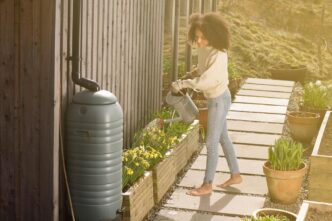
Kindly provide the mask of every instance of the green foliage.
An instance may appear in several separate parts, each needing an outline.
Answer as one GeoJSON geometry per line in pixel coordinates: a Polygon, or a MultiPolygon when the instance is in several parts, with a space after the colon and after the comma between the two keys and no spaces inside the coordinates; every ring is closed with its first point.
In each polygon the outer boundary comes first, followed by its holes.
{"type": "Polygon", "coordinates": [[[326,85],[321,83],[321,81],[317,81],[314,83],[310,82],[304,86],[303,101],[303,105],[305,108],[314,109],[325,109],[329,107],[331,105],[332,101],[332,85],[326,85]]]}
{"type": "Polygon", "coordinates": [[[171,65],[170,58],[164,58],[163,65],[163,73],[170,73],[171,67],[171,65]]]}
{"type": "Polygon", "coordinates": [[[303,161],[302,157],[304,152],[302,144],[292,140],[293,139],[287,138],[279,138],[279,139],[275,141],[274,147],[269,147],[268,156],[268,161],[272,169],[277,170],[288,171],[295,170],[299,169],[303,161]]]}
{"type": "Polygon", "coordinates": [[[152,165],[156,164],[161,158],[162,160],[162,156],[159,152],[152,148],[145,148],[144,146],[140,146],[132,149],[130,149],[124,152],[122,156],[123,167],[122,176],[122,183],[124,188],[125,188],[132,185],[137,179],[143,175],[145,171],[149,169],[152,165]]]}
{"type": "Polygon", "coordinates": [[[252,219],[245,218],[242,220],[247,221],[290,221],[290,219],[284,216],[280,215],[264,215],[266,216],[261,216],[257,218],[250,218],[252,219]]]}
{"type": "Polygon", "coordinates": [[[177,116],[177,113],[173,110],[175,109],[173,109],[168,106],[164,107],[159,111],[157,112],[153,115],[154,118],[169,119],[177,116]]]}
{"type": "Polygon", "coordinates": [[[233,63],[229,62],[228,65],[228,79],[230,80],[237,79],[241,77],[239,73],[239,70],[237,70],[233,63]]]}
{"type": "Polygon", "coordinates": [[[180,78],[186,74],[186,71],[185,64],[186,63],[182,62],[178,64],[178,77],[180,78]]]}
{"type": "MultiPolygon", "coordinates": [[[[123,167],[123,180],[122,184],[124,190],[137,181],[144,173],[146,171],[150,169],[163,159],[169,150],[175,147],[175,145],[179,143],[183,134],[187,133],[188,130],[190,130],[190,125],[182,122],[174,122],[171,124],[166,124],[159,127],[160,125],[149,126],[142,130],[136,133],[134,137],[133,148],[130,149],[124,152],[122,157],[123,167]]],[[[156,116],[165,119],[171,118],[172,113],[172,109],[168,108],[164,108],[159,112],[154,115],[156,116]]]]}

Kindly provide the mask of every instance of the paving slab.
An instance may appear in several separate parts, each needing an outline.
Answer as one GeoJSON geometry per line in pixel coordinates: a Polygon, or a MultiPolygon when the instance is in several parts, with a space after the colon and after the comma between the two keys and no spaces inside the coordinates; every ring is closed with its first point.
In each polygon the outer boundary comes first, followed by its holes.
{"type": "Polygon", "coordinates": [[[243,112],[233,111],[229,111],[226,118],[229,120],[238,120],[256,122],[275,123],[284,123],[285,121],[286,115],[278,114],[273,114],[255,113],[243,112]]]}
{"type": "MultiPolygon", "coordinates": [[[[264,175],[263,172],[263,165],[265,162],[265,160],[254,160],[242,159],[238,159],[239,168],[242,174],[259,175],[264,175]]],[[[191,169],[200,170],[205,170],[206,168],[206,155],[199,155],[195,161],[192,165],[191,169]]],[[[225,158],[223,157],[219,157],[216,171],[219,172],[225,172],[229,173],[229,169],[225,158]]]]}
{"type": "Polygon", "coordinates": [[[259,84],[268,85],[284,86],[289,87],[293,87],[294,85],[294,81],[280,80],[269,79],[255,78],[249,78],[247,79],[246,79],[245,83],[259,84]]]}
{"type": "Polygon", "coordinates": [[[254,97],[250,96],[241,96],[237,95],[234,100],[233,103],[239,103],[256,104],[274,105],[279,106],[288,106],[289,99],[275,98],[254,97]]]}
{"type": "Polygon", "coordinates": [[[276,92],[266,91],[250,90],[242,89],[238,91],[237,95],[251,96],[262,97],[276,98],[280,98],[289,99],[291,95],[291,93],[287,92],[276,92]]]}
{"type": "Polygon", "coordinates": [[[230,110],[237,111],[245,112],[262,113],[271,113],[282,114],[286,114],[287,110],[287,106],[275,106],[258,104],[254,104],[238,103],[232,103],[230,110]]]}
{"type": "Polygon", "coordinates": [[[280,123],[276,123],[256,122],[246,121],[234,120],[227,120],[227,126],[228,130],[238,131],[249,132],[268,133],[275,134],[282,134],[283,128],[284,125],[280,123]]]}
{"type": "Polygon", "coordinates": [[[252,133],[248,132],[244,132],[230,131],[229,134],[233,143],[246,144],[256,145],[265,146],[270,146],[274,145],[275,141],[282,135],[266,134],[252,133]]]}
{"type": "Polygon", "coordinates": [[[250,84],[245,84],[240,88],[245,89],[253,90],[264,91],[282,92],[292,92],[293,87],[278,86],[272,85],[268,85],[250,84]]]}
{"type": "Polygon", "coordinates": [[[183,211],[172,209],[163,209],[158,212],[157,218],[156,216],[155,221],[242,221],[242,218],[238,217],[223,216],[221,215],[204,214],[197,211],[198,212],[188,211],[183,211]]]}
{"type": "Polygon", "coordinates": [[[169,200],[163,205],[166,207],[173,208],[177,208],[202,211],[205,212],[212,212],[216,214],[229,215],[251,215],[253,211],[263,207],[264,206],[265,198],[263,197],[251,196],[239,195],[217,192],[213,192],[211,195],[198,197],[186,195],[186,189],[179,188],[174,191],[169,200]]]}
{"type": "MultiPolygon", "coordinates": [[[[238,144],[234,144],[234,148],[236,153],[236,155],[238,158],[257,159],[264,160],[268,159],[268,146],[264,146],[248,145],[238,144]]],[[[205,144],[200,153],[200,154],[205,155],[207,154],[207,150],[205,144]]],[[[225,156],[221,146],[219,143],[219,156],[225,156]]]]}
{"type": "MultiPolygon", "coordinates": [[[[213,186],[213,190],[241,194],[251,194],[265,196],[267,195],[268,191],[265,177],[259,176],[246,175],[242,175],[243,182],[239,184],[234,185],[230,187],[222,188],[217,187],[216,185],[221,183],[229,179],[230,174],[218,172],[215,175],[213,186]]],[[[189,188],[199,187],[202,183],[204,176],[205,172],[196,170],[188,170],[179,185],[177,186],[189,188]]]]}

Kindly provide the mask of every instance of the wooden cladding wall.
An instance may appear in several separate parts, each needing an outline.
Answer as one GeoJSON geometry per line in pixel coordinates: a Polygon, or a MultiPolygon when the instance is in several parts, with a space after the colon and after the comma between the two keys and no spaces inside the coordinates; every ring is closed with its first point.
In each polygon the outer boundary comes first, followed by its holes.
{"type": "Polygon", "coordinates": [[[56,36],[59,30],[55,20],[59,15],[58,0],[43,1],[39,0],[34,1],[18,0],[1,0],[0,5],[0,221],[20,221],[27,220],[42,221],[46,220],[50,221],[58,220],[58,161],[58,137],[59,103],[56,86],[58,82],[59,40],[56,36]]]}
{"type": "MultiPolygon", "coordinates": [[[[149,121],[152,114],[160,108],[162,96],[162,50],[163,34],[164,0],[81,0],[81,37],[80,46],[81,62],[80,69],[83,77],[97,81],[103,90],[109,90],[117,97],[124,111],[124,145],[129,145],[135,132],[144,126],[149,121]]],[[[66,106],[70,101],[73,94],[81,89],[72,85],[71,78],[71,64],[68,58],[71,54],[72,28],[72,0],[62,0],[62,13],[61,20],[62,40],[61,48],[62,52],[61,71],[62,111],[65,112],[66,106]]]]}

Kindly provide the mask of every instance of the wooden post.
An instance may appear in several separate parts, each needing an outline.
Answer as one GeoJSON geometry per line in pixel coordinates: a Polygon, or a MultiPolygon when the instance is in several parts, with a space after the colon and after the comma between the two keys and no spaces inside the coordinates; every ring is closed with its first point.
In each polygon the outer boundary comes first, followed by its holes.
{"type": "Polygon", "coordinates": [[[179,0],[173,0],[173,21],[172,32],[173,30],[172,37],[172,57],[171,70],[172,75],[171,80],[173,81],[177,80],[178,76],[178,44],[179,26],[179,10],[180,12],[179,5],[179,0]]]}
{"type": "MultiPolygon", "coordinates": [[[[186,46],[186,72],[189,72],[191,70],[192,58],[192,53],[191,46],[187,41],[186,46]]],[[[193,10],[192,6],[193,8],[192,0],[187,0],[187,6],[186,10],[187,14],[186,24],[190,23],[189,22],[189,18],[192,13],[192,8],[193,10]]]]}
{"type": "Polygon", "coordinates": [[[212,0],[212,11],[215,12],[216,12],[217,8],[217,1],[216,0],[212,0]]]}
{"type": "Polygon", "coordinates": [[[205,8],[205,0],[201,0],[200,6],[200,10],[201,14],[204,14],[205,8]]]}

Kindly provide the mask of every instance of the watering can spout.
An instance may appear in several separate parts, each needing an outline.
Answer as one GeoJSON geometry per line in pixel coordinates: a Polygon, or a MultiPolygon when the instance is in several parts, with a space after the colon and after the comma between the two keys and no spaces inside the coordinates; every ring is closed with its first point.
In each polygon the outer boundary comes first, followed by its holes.
{"type": "Polygon", "coordinates": [[[186,123],[191,123],[195,120],[197,115],[198,115],[198,109],[195,104],[192,100],[188,93],[179,95],[175,94],[170,91],[167,95],[166,98],[166,103],[170,105],[175,109],[179,116],[180,120],[186,123]]]}

